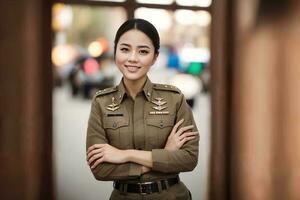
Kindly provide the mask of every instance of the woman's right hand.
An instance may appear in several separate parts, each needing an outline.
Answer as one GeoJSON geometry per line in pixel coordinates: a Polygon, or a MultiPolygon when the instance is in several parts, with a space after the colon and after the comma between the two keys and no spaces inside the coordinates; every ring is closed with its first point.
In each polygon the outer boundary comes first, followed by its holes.
{"type": "Polygon", "coordinates": [[[195,126],[191,125],[182,127],[178,130],[178,127],[183,123],[184,119],[182,119],[176,123],[173,128],[169,136],[164,149],[171,150],[176,150],[180,149],[183,145],[184,144],[188,141],[196,138],[196,136],[198,133],[198,131],[189,131],[195,126]]]}

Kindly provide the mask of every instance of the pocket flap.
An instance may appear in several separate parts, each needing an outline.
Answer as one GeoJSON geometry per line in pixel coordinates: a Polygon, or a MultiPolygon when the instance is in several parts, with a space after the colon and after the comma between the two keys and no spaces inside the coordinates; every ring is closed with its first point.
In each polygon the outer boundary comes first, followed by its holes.
{"type": "Polygon", "coordinates": [[[174,126],[174,117],[170,117],[168,118],[150,118],[146,119],[147,123],[147,125],[156,126],[154,127],[162,128],[172,126],[174,126]]]}
{"type": "Polygon", "coordinates": [[[117,120],[113,119],[115,120],[105,120],[103,126],[106,129],[117,129],[124,126],[128,126],[129,124],[129,120],[117,120]]]}

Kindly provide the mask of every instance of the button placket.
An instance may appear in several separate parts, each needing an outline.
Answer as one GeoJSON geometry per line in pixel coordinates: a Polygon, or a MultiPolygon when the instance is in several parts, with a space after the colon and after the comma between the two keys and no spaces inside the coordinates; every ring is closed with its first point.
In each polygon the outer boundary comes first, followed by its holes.
{"type": "Polygon", "coordinates": [[[144,101],[145,103],[144,97],[140,94],[138,94],[135,99],[134,102],[133,117],[134,143],[134,147],[138,149],[144,149],[144,141],[145,137],[144,123],[144,101]]]}
{"type": "Polygon", "coordinates": [[[160,127],[162,128],[164,124],[162,119],[160,122],[160,127]]]}

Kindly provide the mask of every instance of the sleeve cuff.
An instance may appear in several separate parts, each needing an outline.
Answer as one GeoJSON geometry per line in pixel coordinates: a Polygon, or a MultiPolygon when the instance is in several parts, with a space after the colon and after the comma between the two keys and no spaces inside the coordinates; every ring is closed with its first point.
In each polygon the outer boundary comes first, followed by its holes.
{"type": "Polygon", "coordinates": [[[142,173],[142,166],[138,164],[134,163],[130,163],[129,168],[129,176],[140,176],[142,173]]]}
{"type": "Polygon", "coordinates": [[[157,171],[166,171],[167,168],[168,170],[168,151],[164,149],[153,149],[152,152],[152,157],[153,165],[152,170],[157,171]]]}

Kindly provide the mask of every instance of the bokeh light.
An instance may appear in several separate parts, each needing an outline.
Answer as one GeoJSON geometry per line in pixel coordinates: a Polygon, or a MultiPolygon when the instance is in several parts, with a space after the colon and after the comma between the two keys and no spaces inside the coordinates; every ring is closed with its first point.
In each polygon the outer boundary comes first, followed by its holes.
{"type": "Polygon", "coordinates": [[[52,50],[52,56],[51,54],[52,61],[56,66],[61,67],[72,62],[75,58],[77,56],[77,52],[73,46],[69,45],[56,45],[52,50]]]}
{"type": "Polygon", "coordinates": [[[68,6],[64,4],[60,3],[57,3],[53,5],[52,12],[53,19],[52,20],[52,28],[56,31],[60,31],[68,27],[72,24],[73,18],[73,14],[71,6],[68,6]]]}

